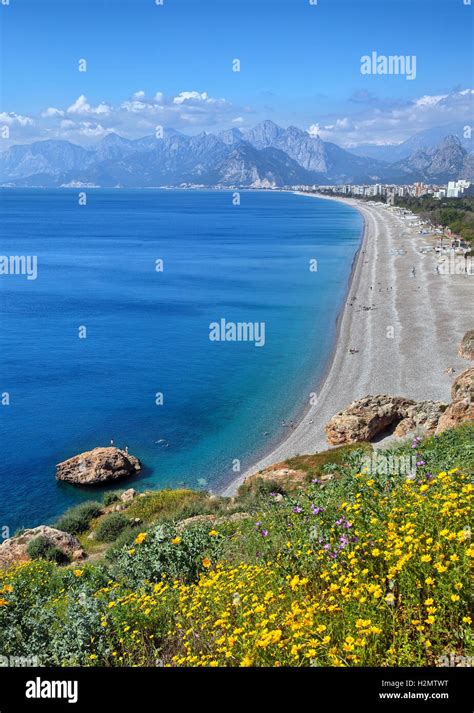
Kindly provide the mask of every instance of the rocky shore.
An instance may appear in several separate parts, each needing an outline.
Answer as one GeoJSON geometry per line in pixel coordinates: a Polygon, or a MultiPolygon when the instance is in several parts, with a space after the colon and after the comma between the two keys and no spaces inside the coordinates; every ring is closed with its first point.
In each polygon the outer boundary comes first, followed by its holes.
{"type": "MultiPolygon", "coordinates": [[[[338,337],[332,360],[322,385],[308,384],[308,404],[312,392],[318,395],[299,424],[277,448],[247,469],[223,491],[230,496],[249,475],[299,454],[318,452],[328,447],[325,425],[337,414],[365,397],[392,399],[395,394],[407,402],[400,417],[389,417],[387,427],[406,420],[399,430],[417,425],[417,414],[428,408],[433,426],[469,417],[470,407],[461,401],[446,408],[451,400],[451,387],[456,377],[466,368],[465,357],[473,352],[473,331],[466,335],[472,326],[472,278],[466,275],[438,275],[433,259],[422,250],[428,245],[428,237],[420,234],[409,222],[385,205],[364,203],[350,199],[336,199],[353,206],[362,214],[365,224],[364,236],[354,267],[346,302],[338,323],[338,337]],[[415,405],[424,402],[423,408],[415,405]]],[[[393,434],[378,441],[377,446],[383,446],[393,434]]]]}

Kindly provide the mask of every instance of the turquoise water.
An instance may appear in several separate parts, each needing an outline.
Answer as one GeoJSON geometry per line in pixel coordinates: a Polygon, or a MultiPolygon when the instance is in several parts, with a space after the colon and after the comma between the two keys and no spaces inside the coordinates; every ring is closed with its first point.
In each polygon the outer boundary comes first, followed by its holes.
{"type": "Polygon", "coordinates": [[[322,373],[334,345],[336,318],[343,303],[353,260],[360,241],[363,220],[357,212],[341,203],[276,192],[241,192],[241,206],[234,206],[231,192],[162,190],[110,191],[89,189],[86,206],[78,205],[78,190],[6,190],[1,191],[0,255],[37,255],[39,272],[36,281],[21,275],[0,275],[0,393],[9,392],[10,406],[0,406],[1,463],[0,468],[0,525],[14,528],[51,521],[66,508],[97,493],[55,481],[55,463],[112,440],[140,458],[145,466],[142,475],[118,486],[145,488],[183,485],[218,489],[233,479],[236,459],[243,470],[286,434],[282,421],[298,417],[322,373]],[[214,342],[209,340],[209,324],[221,320],[265,323],[265,346],[258,348],[251,342],[214,342]],[[309,260],[317,259],[317,272],[310,272],[309,260]],[[156,260],[163,260],[163,272],[156,272],[156,260]],[[156,405],[156,393],[163,393],[163,405],[156,405]],[[86,338],[79,338],[79,328],[86,327],[86,338]]]}

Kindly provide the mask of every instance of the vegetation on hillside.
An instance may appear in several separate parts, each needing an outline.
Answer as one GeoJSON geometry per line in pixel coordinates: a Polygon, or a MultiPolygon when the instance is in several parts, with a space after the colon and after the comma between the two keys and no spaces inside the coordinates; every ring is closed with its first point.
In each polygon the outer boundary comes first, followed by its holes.
{"type": "Polygon", "coordinates": [[[109,508],[91,522],[80,538],[91,554],[91,562],[63,567],[49,560],[33,560],[0,573],[0,649],[5,655],[38,656],[43,665],[119,666],[138,665],[193,666],[435,666],[439,657],[451,654],[472,655],[474,649],[470,613],[469,562],[474,553],[470,527],[474,486],[473,423],[422,441],[417,439],[384,453],[388,456],[417,455],[415,473],[374,474],[361,467],[369,447],[340,449],[291,459],[285,466],[304,473],[297,487],[280,478],[278,493],[262,478],[254,488],[244,487],[236,499],[218,498],[187,490],[155,492],[133,499],[112,522],[109,508]],[[97,530],[118,538],[112,545],[87,538],[97,530]],[[124,531],[124,519],[132,523],[124,531]]]}
{"type": "Polygon", "coordinates": [[[396,206],[404,207],[415,213],[419,213],[425,220],[429,220],[435,225],[440,225],[444,228],[448,228],[454,233],[461,236],[465,240],[474,244],[474,198],[469,197],[459,198],[450,198],[436,199],[432,196],[423,196],[418,198],[412,197],[396,197],[396,206]]]}

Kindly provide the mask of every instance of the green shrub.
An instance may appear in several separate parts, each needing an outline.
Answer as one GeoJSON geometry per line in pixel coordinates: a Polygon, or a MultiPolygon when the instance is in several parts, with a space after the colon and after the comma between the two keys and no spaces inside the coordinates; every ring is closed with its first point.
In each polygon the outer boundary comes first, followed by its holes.
{"type": "Polygon", "coordinates": [[[114,542],[125,529],[129,527],[129,519],[121,513],[112,513],[102,520],[97,527],[96,532],[96,539],[100,542],[114,542]]]}
{"type": "Polygon", "coordinates": [[[103,499],[104,505],[107,506],[119,501],[121,494],[125,491],[121,490],[116,490],[118,491],[109,491],[104,494],[103,499]]]}
{"type": "Polygon", "coordinates": [[[181,519],[183,512],[185,517],[189,516],[189,512],[199,504],[206,501],[210,503],[207,493],[184,489],[156,491],[149,493],[142,497],[136,497],[127,511],[131,518],[140,518],[143,522],[148,523],[160,521],[169,521],[181,519]]]}
{"type": "Polygon", "coordinates": [[[91,521],[101,513],[102,507],[100,503],[92,501],[87,501],[76,506],[68,510],[60,519],[56,525],[57,529],[73,534],[79,534],[86,531],[89,528],[91,521]]]}
{"type": "Polygon", "coordinates": [[[70,560],[67,554],[66,554],[53,544],[44,536],[40,536],[28,542],[27,553],[31,560],[36,560],[43,559],[48,561],[55,562],[60,565],[64,564],[68,564],[70,560]]]}
{"type": "Polygon", "coordinates": [[[129,547],[124,547],[115,557],[112,568],[114,575],[126,582],[128,586],[139,586],[147,582],[160,582],[163,575],[189,582],[196,581],[204,570],[203,559],[207,557],[216,562],[225,539],[221,536],[211,536],[209,524],[190,527],[179,533],[172,525],[159,525],[145,533],[145,539],[136,541],[129,547]]]}
{"type": "Polygon", "coordinates": [[[114,542],[112,546],[108,548],[105,554],[105,559],[113,563],[118,553],[120,553],[126,545],[129,548],[133,546],[133,543],[139,531],[139,525],[128,525],[130,526],[123,530],[114,542]]]}

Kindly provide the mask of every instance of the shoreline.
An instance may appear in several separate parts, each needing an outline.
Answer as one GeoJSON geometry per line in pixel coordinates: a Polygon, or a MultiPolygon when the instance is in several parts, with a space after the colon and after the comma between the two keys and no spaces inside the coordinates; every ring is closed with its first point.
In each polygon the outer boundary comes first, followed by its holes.
{"type": "MultiPolygon", "coordinates": [[[[437,275],[433,257],[420,253],[420,248],[429,243],[429,236],[419,234],[416,227],[383,204],[370,205],[356,200],[301,192],[306,197],[340,201],[355,208],[362,216],[364,223],[362,240],[354,258],[345,300],[336,320],[336,336],[332,353],[316,386],[317,402],[304,410],[294,430],[253,464],[219,491],[221,495],[232,496],[248,476],[298,455],[314,453],[331,448],[325,439],[324,426],[339,411],[353,401],[369,394],[389,393],[419,400],[438,400],[450,402],[450,385],[458,372],[466,368],[466,362],[458,356],[457,349],[463,335],[473,325],[469,310],[469,279],[462,275],[437,275]],[[455,368],[453,375],[445,372],[447,367],[455,368]],[[393,339],[388,337],[388,327],[394,331],[393,339]],[[350,347],[359,349],[354,355],[349,353],[350,347]]],[[[389,437],[377,442],[382,446],[391,441],[389,437]]]]}

